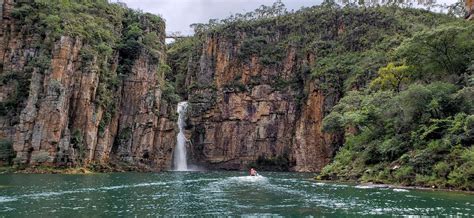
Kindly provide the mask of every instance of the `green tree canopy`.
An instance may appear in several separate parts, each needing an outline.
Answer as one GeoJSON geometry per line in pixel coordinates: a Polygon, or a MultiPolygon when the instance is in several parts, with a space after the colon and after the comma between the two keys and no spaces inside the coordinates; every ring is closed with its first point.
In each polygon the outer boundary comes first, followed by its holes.
{"type": "Polygon", "coordinates": [[[393,63],[390,63],[385,67],[380,68],[378,72],[378,77],[373,80],[370,85],[373,88],[385,90],[395,90],[396,92],[400,92],[403,85],[409,82],[412,74],[412,70],[408,66],[404,65],[397,66],[393,63]]]}
{"type": "Polygon", "coordinates": [[[455,25],[451,24],[438,27],[434,29],[421,31],[408,40],[404,41],[397,51],[398,57],[405,59],[408,65],[415,66],[418,79],[433,80],[447,79],[458,84],[464,85],[468,83],[468,79],[473,72],[468,69],[474,58],[474,25],[466,22],[460,22],[455,25]]]}

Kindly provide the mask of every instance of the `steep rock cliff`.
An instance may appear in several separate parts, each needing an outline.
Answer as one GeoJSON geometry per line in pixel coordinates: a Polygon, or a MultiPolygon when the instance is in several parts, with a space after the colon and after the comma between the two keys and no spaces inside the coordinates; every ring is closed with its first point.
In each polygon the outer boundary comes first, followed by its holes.
{"type": "Polygon", "coordinates": [[[12,156],[15,164],[65,166],[72,166],[92,164],[130,166],[144,169],[159,170],[169,168],[172,149],[175,143],[174,105],[169,104],[162,96],[161,85],[163,79],[158,71],[159,65],[165,61],[164,46],[164,21],[153,15],[140,13],[103,1],[99,1],[93,5],[74,8],[76,3],[64,5],[41,1],[14,4],[11,0],[4,0],[3,5],[0,40],[0,101],[1,105],[0,123],[0,139],[7,144],[12,144],[14,152],[12,156]],[[70,16],[70,11],[79,10],[83,14],[70,16]]]}
{"type": "Polygon", "coordinates": [[[428,26],[434,24],[438,18],[428,21],[415,18],[421,12],[416,10],[339,8],[333,5],[324,5],[301,10],[295,13],[286,13],[279,8],[264,9],[244,15],[237,15],[219,23],[195,25],[196,37],[176,42],[169,55],[169,65],[178,74],[176,82],[187,88],[185,96],[190,102],[188,129],[190,157],[194,163],[220,169],[241,169],[256,165],[261,169],[318,172],[330,161],[343,141],[343,132],[329,133],[322,132],[322,121],[345,92],[363,87],[387,61],[388,51],[400,43],[405,35],[409,35],[413,22],[428,26]],[[412,20],[402,20],[408,16],[412,20]]]}
{"type": "Polygon", "coordinates": [[[296,56],[296,49],[289,46],[280,64],[266,66],[261,63],[256,55],[252,55],[247,62],[238,58],[239,42],[236,46],[225,38],[218,35],[208,37],[204,42],[199,63],[200,69],[192,79],[189,95],[190,109],[189,120],[192,143],[190,147],[191,153],[190,157],[199,164],[203,164],[211,168],[234,169],[244,169],[249,165],[258,163],[260,168],[272,170],[290,170],[312,172],[317,171],[329,162],[337,146],[332,146],[340,139],[336,136],[322,133],[320,129],[325,110],[329,110],[330,105],[325,105],[325,96],[321,90],[306,79],[302,67],[314,61],[311,55],[302,58],[296,56]],[[193,86],[193,81],[197,84],[212,84],[211,87],[193,86]]]}
{"type": "Polygon", "coordinates": [[[467,13],[466,15],[466,19],[471,20],[473,20],[474,18],[474,1],[472,0],[466,0],[465,3],[465,9],[467,13]]]}

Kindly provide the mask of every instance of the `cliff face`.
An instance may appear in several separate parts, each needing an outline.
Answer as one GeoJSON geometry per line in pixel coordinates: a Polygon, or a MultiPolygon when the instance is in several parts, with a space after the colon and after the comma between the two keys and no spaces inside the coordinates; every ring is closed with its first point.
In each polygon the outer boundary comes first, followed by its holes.
{"type": "Polygon", "coordinates": [[[474,18],[474,1],[472,0],[466,0],[465,3],[465,9],[467,13],[466,15],[466,19],[471,20],[473,20],[474,18]]]}
{"type": "Polygon", "coordinates": [[[417,28],[431,27],[443,20],[430,14],[433,20],[424,18],[426,13],[416,10],[342,8],[328,3],[288,14],[277,5],[230,18],[219,23],[197,26],[195,36],[177,42],[164,54],[164,21],[156,16],[131,10],[104,0],[83,4],[72,1],[24,1],[1,0],[0,36],[0,163],[12,163],[28,165],[79,166],[77,165],[124,167],[158,170],[170,168],[176,133],[176,116],[175,107],[181,96],[189,101],[186,135],[189,139],[188,152],[191,163],[217,169],[241,169],[255,165],[260,169],[317,172],[329,163],[343,142],[343,130],[327,133],[322,131],[324,118],[348,91],[362,89],[389,60],[390,52],[417,28]]]}
{"type": "MultiPolygon", "coordinates": [[[[32,31],[19,16],[12,16],[12,8],[21,7],[17,13],[32,7],[41,7],[41,5],[14,5],[11,0],[4,0],[3,5],[0,41],[0,63],[1,89],[0,139],[11,143],[16,154],[13,161],[18,164],[35,165],[72,166],[90,164],[115,164],[157,170],[169,168],[172,149],[175,143],[175,123],[170,117],[174,114],[174,106],[163,99],[159,81],[158,66],[165,60],[164,47],[164,34],[163,21],[157,21],[153,17],[113,6],[117,10],[124,11],[123,17],[135,15],[137,19],[137,24],[143,33],[157,36],[152,43],[162,47],[151,51],[143,46],[136,49],[137,54],[133,58],[119,49],[119,44],[111,46],[111,51],[105,57],[98,54],[86,55],[92,46],[91,42],[83,37],[65,34],[54,37],[51,32],[32,31]]],[[[123,40],[127,34],[127,20],[115,23],[111,23],[115,35],[123,40]]]]}
{"type": "MultiPolygon", "coordinates": [[[[310,64],[314,61],[314,57],[310,55],[303,58],[297,57],[295,48],[288,47],[283,58],[281,65],[264,66],[258,60],[258,56],[251,56],[248,61],[243,61],[238,58],[241,42],[234,43],[223,37],[218,35],[207,37],[204,41],[199,62],[199,69],[195,75],[187,76],[192,80],[189,84],[212,84],[210,88],[197,85],[188,93],[190,105],[189,120],[192,143],[190,147],[192,157],[196,163],[205,165],[212,168],[231,169],[243,169],[252,164],[258,162],[260,168],[312,172],[320,170],[323,166],[329,162],[336,148],[335,144],[340,139],[336,136],[322,133],[320,129],[324,113],[332,106],[325,104],[326,96],[312,81],[301,78],[301,66],[310,64]]],[[[337,101],[338,95],[333,96],[337,101]]]]}
{"type": "Polygon", "coordinates": [[[171,68],[184,75],[185,80],[182,86],[187,87],[187,97],[190,103],[188,129],[190,157],[194,163],[217,169],[244,169],[250,166],[256,166],[260,169],[317,172],[330,162],[338,149],[343,144],[344,132],[326,133],[322,131],[323,120],[346,92],[363,88],[376,74],[377,70],[388,62],[389,51],[401,43],[403,36],[409,35],[410,23],[432,22],[413,19],[407,22],[398,18],[421,16],[419,11],[402,10],[398,11],[348,8],[342,9],[329,5],[304,9],[296,13],[271,15],[279,8],[234,17],[219,24],[196,26],[197,35],[193,38],[177,42],[169,57],[169,61],[171,68]],[[176,55],[181,52],[187,55],[176,55]],[[187,64],[187,70],[182,69],[187,64]],[[396,39],[393,35],[401,36],[396,39]],[[192,48],[184,49],[187,45],[192,48]]]}

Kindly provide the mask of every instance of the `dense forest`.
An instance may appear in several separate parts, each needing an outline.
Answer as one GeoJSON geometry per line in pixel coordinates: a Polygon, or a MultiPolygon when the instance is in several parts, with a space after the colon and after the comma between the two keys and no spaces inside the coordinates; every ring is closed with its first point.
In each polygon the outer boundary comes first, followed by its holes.
{"type": "Polygon", "coordinates": [[[345,142],[332,163],[323,170],[321,178],[359,179],[365,181],[439,187],[455,187],[472,191],[474,178],[474,103],[474,60],[474,24],[462,21],[458,21],[441,25],[435,28],[418,31],[406,39],[391,51],[387,65],[378,69],[377,74],[364,89],[351,90],[347,93],[324,120],[324,131],[346,130],[345,142]]]}

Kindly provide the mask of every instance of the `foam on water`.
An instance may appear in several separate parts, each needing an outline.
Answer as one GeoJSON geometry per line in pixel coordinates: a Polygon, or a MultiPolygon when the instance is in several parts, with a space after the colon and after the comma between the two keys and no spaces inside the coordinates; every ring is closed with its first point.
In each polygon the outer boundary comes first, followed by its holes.
{"type": "Polygon", "coordinates": [[[255,176],[244,176],[236,177],[232,177],[229,179],[233,181],[244,182],[268,182],[268,179],[266,177],[259,175],[255,176]]]}
{"type": "Polygon", "coordinates": [[[76,180],[58,188],[48,185],[37,188],[27,185],[19,185],[18,192],[12,189],[0,195],[0,202],[5,212],[8,206],[17,211],[24,211],[28,204],[28,213],[21,212],[21,215],[35,214],[44,215],[54,215],[75,208],[92,208],[89,215],[101,210],[110,215],[134,216],[136,212],[142,215],[201,215],[213,216],[222,215],[230,216],[235,215],[251,215],[262,216],[266,214],[296,216],[300,217],[308,214],[354,216],[392,215],[396,216],[413,215],[438,215],[467,214],[471,213],[472,202],[468,200],[456,202],[450,199],[449,204],[444,201],[444,196],[436,193],[421,193],[416,190],[409,190],[382,185],[365,184],[356,186],[351,184],[342,184],[312,181],[300,174],[293,176],[288,174],[265,172],[263,176],[248,176],[242,173],[234,172],[215,172],[211,171],[199,173],[177,173],[150,174],[149,179],[143,174],[132,174],[128,177],[118,174],[111,177],[96,177],[99,178],[116,179],[116,183],[110,183],[108,179],[101,182],[78,183],[76,180]],[[31,205],[35,205],[38,200],[48,203],[31,210],[31,205]]]}
{"type": "Polygon", "coordinates": [[[409,190],[405,189],[396,188],[392,190],[395,192],[409,192],[409,190]]]}
{"type": "Polygon", "coordinates": [[[76,190],[60,191],[53,191],[33,193],[29,194],[25,194],[17,196],[0,196],[0,203],[5,202],[17,201],[17,200],[21,198],[34,199],[46,198],[55,196],[59,196],[67,194],[73,194],[91,192],[103,191],[120,189],[141,187],[165,185],[169,183],[161,182],[156,182],[154,183],[141,183],[129,185],[107,186],[95,188],[84,188],[76,190]]]}
{"type": "Polygon", "coordinates": [[[265,187],[270,184],[268,184],[268,179],[263,176],[260,175],[256,176],[242,176],[230,177],[211,182],[210,182],[206,188],[200,189],[204,192],[208,192],[217,194],[221,195],[225,194],[224,190],[226,189],[230,189],[235,186],[240,186],[253,185],[258,184],[260,188],[261,187],[265,187]],[[264,184],[266,185],[261,185],[264,184]]]}
{"type": "Polygon", "coordinates": [[[383,184],[371,184],[367,185],[356,185],[355,188],[362,189],[371,189],[378,188],[383,189],[388,188],[388,186],[383,184]]]}
{"type": "Polygon", "coordinates": [[[355,186],[355,188],[360,189],[369,189],[376,188],[374,186],[362,185],[359,185],[355,186]]]}
{"type": "Polygon", "coordinates": [[[18,200],[17,198],[4,196],[0,196],[0,203],[6,202],[10,202],[18,200]]]}
{"type": "MultiPolygon", "coordinates": [[[[164,186],[175,183],[173,182],[150,182],[148,183],[140,183],[127,185],[107,186],[100,187],[96,188],[84,188],[75,190],[59,191],[38,192],[38,193],[25,194],[17,196],[0,196],[0,203],[7,202],[16,201],[20,198],[35,199],[46,198],[50,197],[63,195],[68,194],[73,194],[91,192],[105,191],[122,189],[133,188],[145,187],[156,186],[164,186]]],[[[215,181],[218,179],[192,179],[188,180],[181,181],[184,183],[192,183],[206,181],[215,181]]]]}
{"type": "MultiPolygon", "coordinates": [[[[225,190],[232,190],[236,186],[256,186],[261,191],[273,193],[286,193],[290,195],[307,196],[307,192],[291,188],[291,186],[282,184],[280,185],[275,184],[269,180],[269,178],[259,175],[255,176],[245,176],[231,177],[218,181],[210,183],[209,184],[208,188],[203,190],[209,191],[214,193],[218,193],[225,194],[225,190]]],[[[276,179],[279,180],[284,180],[286,179],[276,179]]],[[[294,180],[285,180],[287,181],[292,181],[294,180]]]]}

